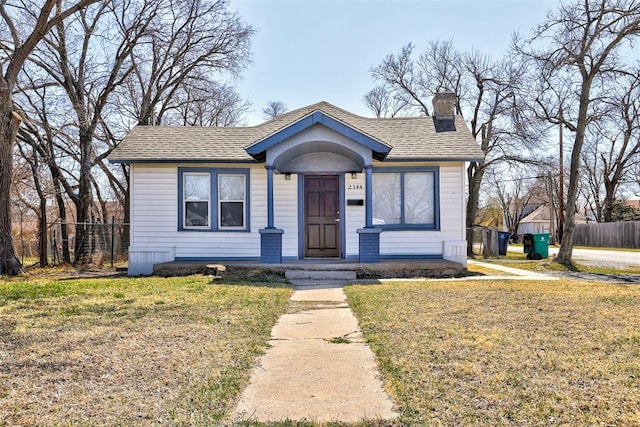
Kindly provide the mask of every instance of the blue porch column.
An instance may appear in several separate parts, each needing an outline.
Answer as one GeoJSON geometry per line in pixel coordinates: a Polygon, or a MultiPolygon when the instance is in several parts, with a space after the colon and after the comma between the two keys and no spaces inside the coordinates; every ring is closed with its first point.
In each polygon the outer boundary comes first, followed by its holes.
{"type": "Polygon", "coordinates": [[[373,165],[366,165],[365,168],[365,216],[365,228],[358,229],[359,239],[359,259],[360,263],[372,263],[379,262],[380,254],[380,235],[381,229],[373,227],[373,177],[372,175],[373,165]]]}
{"type": "Polygon", "coordinates": [[[274,166],[266,166],[267,172],[267,228],[270,229],[276,228],[274,226],[274,191],[273,184],[274,166]]]}
{"type": "Polygon", "coordinates": [[[260,263],[266,263],[278,264],[282,263],[282,237],[284,230],[275,228],[274,222],[274,166],[266,165],[267,173],[267,228],[259,230],[261,246],[260,251],[260,263]]]}

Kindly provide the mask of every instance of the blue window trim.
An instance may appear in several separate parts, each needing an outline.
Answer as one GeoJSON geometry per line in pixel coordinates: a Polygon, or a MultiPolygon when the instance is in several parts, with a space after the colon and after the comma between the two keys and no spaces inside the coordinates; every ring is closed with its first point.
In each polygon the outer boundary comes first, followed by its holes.
{"type": "Polygon", "coordinates": [[[439,167],[435,166],[425,166],[421,167],[389,167],[373,168],[374,177],[376,173],[399,173],[401,182],[400,186],[401,196],[401,213],[402,223],[398,224],[380,225],[375,225],[376,228],[380,228],[384,231],[409,230],[425,230],[440,231],[440,218],[439,167]],[[404,224],[405,212],[404,213],[405,198],[404,191],[405,173],[415,173],[418,172],[432,172],[434,175],[434,222],[429,224],[404,224]]]}
{"type": "Polygon", "coordinates": [[[250,169],[230,168],[182,167],[178,167],[178,218],[177,225],[178,231],[193,232],[251,232],[250,221],[250,169]],[[218,174],[241,174],[245,176],[245,229],[230,229],[218,228],[218,224],[219,220],[218,215],[218,174]],[[208,173],[210,176],[210,216],[208,228],[188,228],[184,226],[183,177],[184,173],[208,173]]]}

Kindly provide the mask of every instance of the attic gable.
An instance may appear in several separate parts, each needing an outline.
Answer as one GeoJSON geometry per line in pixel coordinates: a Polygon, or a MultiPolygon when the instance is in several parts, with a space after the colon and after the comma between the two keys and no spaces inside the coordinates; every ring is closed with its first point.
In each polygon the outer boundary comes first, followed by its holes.
{"type": "Polygon", "coordinates": [[[382,160],[388,155],[392,147],[355,128],[333,117],[321,110],[316,110],[306,116],[282,128],[246,147],[246,152],[258,161],[264,161],[266,150],[295,135],[317,124],[324,126],[372,150],[375,159],[382,160]]]}

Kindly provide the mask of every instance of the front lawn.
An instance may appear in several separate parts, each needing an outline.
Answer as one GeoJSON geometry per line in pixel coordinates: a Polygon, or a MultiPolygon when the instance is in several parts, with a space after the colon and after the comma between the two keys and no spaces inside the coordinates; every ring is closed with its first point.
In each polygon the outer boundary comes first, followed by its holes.
{"type": "Polygon", "coordinates": [[[548,282],[483,281],[455,282],[395,282],[372,286],[350,286],[345,289],[350,303],[379,362],[386,385],[402,411],[399,425],[640,425],[640,287],[570,281],[548,282]]]}
{"type": "Polygon", "coordinates": [[[0,425],[217,425],[232,408],[236,398],[248,380],[251,366],[265,350],[271,329],[279,315],[285,313],[292,290],[283,285],[272,284],[268,286],[211,284],[202,275],[183,278],[129,278],[61,280],[31,279],[0,280],[0,425]]]}

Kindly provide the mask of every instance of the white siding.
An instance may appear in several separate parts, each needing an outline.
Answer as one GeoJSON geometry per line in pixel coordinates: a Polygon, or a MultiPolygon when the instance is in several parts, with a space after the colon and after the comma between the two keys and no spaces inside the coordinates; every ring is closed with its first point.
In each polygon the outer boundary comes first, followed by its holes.
{"type": "Polygon", "coordinates": [[[345,224],[346,253],[347,257],[357,257],[359,252],[358,242],[359,240],[357,229],[364,227],[366,218],[366,191],[365,187],[366,183],[366,173],[358,173],[356,179],[352,179],[350,174],[345,174],[345,205],[347,205],[347,200],[352,199],[363,199],[363,206],[345,206],[346,211],[344,216],[345,224]]]}
{"type": "Polygon", "coordinates": [[[275,227],[285,230],[282,239],[283,252],[282,254],[283,258],[297,258],[298,254],[298,176],[294,174],[290,175],[290,180],[286,180],[284,174],[274,174],[274,223],[275,227]]]}
{"type": "Polygon", "coordinates": [[[175,247],[175,258],[188,257],[206,257],[243,258],[260,256],[260,236],[258,230],[266,226],[266,171],[262,165],[219,165],[219,168],[250,168],[250,232],[218,232],[178,231],[178,167],[211,167],[211,165],[177,164],[149,165],[137,164],[132,166],[132,210],[131,245],[140,248],[158,248],[175,247]]]}

